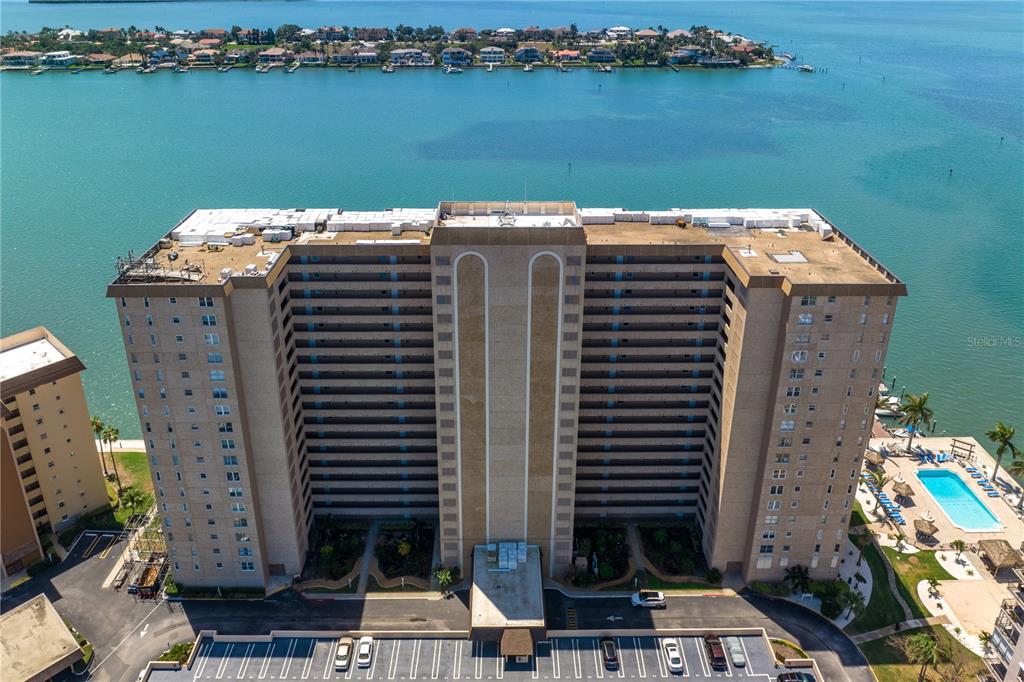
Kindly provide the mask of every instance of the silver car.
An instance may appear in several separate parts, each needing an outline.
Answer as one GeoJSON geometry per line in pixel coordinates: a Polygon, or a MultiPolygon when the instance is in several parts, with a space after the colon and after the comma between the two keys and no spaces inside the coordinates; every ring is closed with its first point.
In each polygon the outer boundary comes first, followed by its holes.
{"type": "Polygon", "coordinates": [[[361,668],[365,668],[369,667],[372,661],[373,651],[374,645],[373,638],[369,636],[362,636],[358,642],[356,652],[356,658],[357,666],[361,668]]]}

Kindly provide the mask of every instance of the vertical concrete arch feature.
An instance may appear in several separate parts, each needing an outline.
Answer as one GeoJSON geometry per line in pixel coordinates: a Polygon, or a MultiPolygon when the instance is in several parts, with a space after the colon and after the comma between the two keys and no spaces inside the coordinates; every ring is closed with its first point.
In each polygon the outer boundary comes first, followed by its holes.
{"type": "Polygon", "coordinates": [[[454,264],[455,273],[453,293],[455,350],[455,384],[457,419],[457,463],[459,475],[460,535],[460,555],[465,556],[466,550],[489,539],[488,499],[489,401],[488,376],[488,269],[485,257],[473,252],[465,252],[456,258],[454,264]]]}
{"type": "Polygon", "coordinates": [[[527,412],[525,440],[526,450],[525,464],[526,474],[524,521],[524,536],[529,543],[539,545],[554,555],[554,536],[553,519],[556,490],[554,475],[557,461],[561,299],[563,286],[563,262],[555,253],[541,252],[532,257],[529,263],[528,308],[528,324],[526,358],[527,412]]]}

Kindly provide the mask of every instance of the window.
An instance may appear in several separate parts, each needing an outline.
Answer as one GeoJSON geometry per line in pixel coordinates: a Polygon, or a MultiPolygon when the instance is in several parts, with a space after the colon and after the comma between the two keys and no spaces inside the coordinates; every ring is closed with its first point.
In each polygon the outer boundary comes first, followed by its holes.
{"type": "Polygon", "coordinates": [[[229,455],[227,456],[223,456],[223,464],[226,466],[238,466],[238,460],[237,456],[233,455],[229,455]]]}
{"type": "Polygon", "coordinates": [[[236,448],[236,442],[232,439],[221,439],[221,448],[224,449],[231,450],[236,448]]]}
{"type": "Polygon", "coordinates": [[[787,473],[785,469],[775,469],[772,473],[772,480],[785,480],[787,473]]]}
{"type": "Polygon", "coordinates": [[[233,422],[222,422],[218,424],[218,431],[222,433],[233,433],[233,422]]]}
{"type": "Polygon", "coordinates": [[[777,453],[776,456],[776,463],[783,464],[788,464],[790,457],[788,453],[777,453]]]}
{"type": "Polygon", "coordinates": [[[826,359],[827,355],[827,352],[823,351],[817,353],[817,358],[821,360],[826,359]]]}
{"type": "Polygon", "coordinates": [[[795,343],[810,343],[810,334],[798,334],[795,339],[795,343]]]}
{"type": "Polygon", "coordinates": [[[208,363],[212,364],[216,364],[223,363],[223,358],[221,353],[216,352],[212,352],[207,354],[207,359],[208,363]]]}
{"type": "Polygon", "coordinates": [[[804,369],[790,369],[789,376],[790,380],[802,380],[804,377],[804,369]]]}
{"type": "Polygon", "coordinates": [[[789,403],[784,405],[783,411],[785,415],[795,415],[798,409],[797,404],[793,403],[789,403]]]}
{"type": "Polygon", "coordinates": [[[217,346],[220,344],[219,334],[215,333],[204,333],[204,341],[206,345],[217,346]]]}
{"type": "Polygon", "coordinates": [[[781,509],[781,500],[770,500],[767,504],[767,511],[777,511],[781,509]]]}
{"type": "Polygon", "coordinates": [[[834,316],[831,314],[825,314],[824,317],[824,323],[829,324],[833,322],[834,316]]]}
{"type": "Polygon", "coordinates": [[[889,323],[889,313],[883,313],[882,318],[882,325],[888,325],[889,323]]]}
{"type": "Polygon", "coordinates": [[[807,295],[809,296],[803,296],[800,301],[800,305],[803,307],[816,306],[816,296],[807,295]]]}
{"type": "Polygon", "coordinates": [[[231,414],[230,407],[231,406],[221,404],[215,405],[215,414],[219,416],[226,416],[231,414]]]}
{"type": "Polygon", "coordinates": [[[255,571],[254,563],[250,561],[243,561],[239,563],[242,571],[250,572],[255,571]]]}
{"type": "Polygon", "coordinates": [[[229,497],[243,497],[243,491],[241,488],[237,488],[231,487],[233,488],[228,488],[229,497]]]}
{"type": "Polygon", "coordinates": [[[227,471],[226,474],[226,480],[229,482],[240,482],[240,473],[237,471],[227,471]]]}
{"type": "Polygon", "coordinates": [[[251,547],[239,547],[238,552],[239,556],[244,557],[248,557],[253,555],[251,547]]]}
{"type": "Polygon", "coordinates": [[[209,375],[211,381],[225,381],[225,372],[222,370],[210,370],[209,375]]]}
{"type": "Polygon", "coordinates": [[[863,325],[865,325],[867,320],[867,314],[865,313],[861,313],[858,320],[858,324],[863,325]]]}
{"type": "Polygon", "coordinates": [[[774,540],[776,536],[776,532],[773,530],[766,530],[768,531],[763,531],[762,536],[762,541],[767,541],[774,540]]]}
{"type": "Polygon", "coordinates": [[[769,489],[769,494],[775,496],[782,495],[784,492],[785,485],[772,485],[769,489]]]}
{"type": "Polygon", "coordinates": [[[797,319],[797,325],[808,325],[813,324],[813,313],[799,313],[797,319]]]}
{"type": "Polygon", "coordinates": [[[172,316],[171,320],[173,325],[174,324],[180,324],[181,320],[179,316],[172,316]]]}
{"type": "Polygon", "coordinates": [[[787,388],[786,392],[786,396],[791,398],[795,397],[799,397],[801,389],[797,386],[791,386],[787,388]]]}
{"type": "Polygon", "coordinates": [[[215,315],[202,315],[201,320],[202,326],[216,326],[217,324],[215,315]]]}
{"type": "Polygon", "coordinates": [[[792,356],[792,360],[799,363],[806,362],[807,358],[807,351],[803,350],[793,351],[792,356]]]}
{"type": "Polygon", "coordinates": [[[247,528],[247,518],[240,518],[233,521],[233,526],[236,528],[247,528]]]}
{"type": "Polygon", "coordinates": [[[769,554],[773,553],[773,545],[767,544],[769,545],[761,545],[759,550],[761,554],[769,554]]]}
{"type": "Polygon", "coordinates": [[[234,513],[244,513],[246,510],[245,503],[236,502],[231,504],[231,511],[234,513]]]}
{"type": "Polygon", "coordinates": [[[210,308],[214,307],[213,298],[209,297],[199,297],[198,301],[199,303],[199,307],[203,307],[210,308]]]}
{"type": "Polygon", "coordinates": [[[765,525],[776,525],[779,519],[778,515],[767,515],[765,518],[765,525]]]}
{"type": "Polygon", "coordinates": [[[213,388],[212,391],[212,397],[215,399],[228,399],[228,393],[227,389],[221,388],[213,388]]]}
{"type": "Polygon", "coordinates": [[[795,430],[795,421],[791,420],[784,420],[780,422],[780,431],[785,432],[791,432],[795,430]]]}
{"type": "Polygon", "coordinates": [[[778,448],[788,448],[792,446],[792,438],[788,437],[781,437],[778,442],[778,448]]]}
{"type": "Polygon", "coordinates": [[[828,296],[827,299],[827,303],[832,304],[836,303],[836,296],[828,296]]]}
{"type": "Polygon", "coordinates": [[[250,536],[246,533],[236,533],[235,538],[236,542],[242,543],[246,543],[250,542],[250,536]]]}

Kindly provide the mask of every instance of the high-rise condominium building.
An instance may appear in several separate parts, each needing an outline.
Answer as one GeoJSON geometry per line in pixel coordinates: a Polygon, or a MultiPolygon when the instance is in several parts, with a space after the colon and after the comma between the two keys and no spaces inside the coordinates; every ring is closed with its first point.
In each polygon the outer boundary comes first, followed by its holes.
{"type": "Polygon", "coordinates": [[[18,572],[43,556],[41,536],[66,529],[80,517],[109,504],[80,376],[85,367],[76,356],[45,328],[38,327],[0,340],[0,392],[2,399],[2,426],[0,430],[0,478],[2,485],[0,492],[0,550],[5,577],[18,572]]]}
{"type": "Polygon", "coordinates": [[[701,530],[708,563],[751,580],[778,580],[787,565],[804,564],[815,578],[836,575],[898,296],[907,292],[902,282],[814,210],[669,210],[580,209],[568,202],[443,202],[436,208],[368,212],[332,210],[196,210],[142,256],[124,259],[109,290],[120,317],[136,398],[177,580],[190,585],[261,585],[300,572],[314,517],[432,517],[440,523],[441,559],[467,573],[475,544],[514,539],[539,546],[544,572],[563,576],[572,561],[574,522],[584,519],[692,519],[701,530]]]}

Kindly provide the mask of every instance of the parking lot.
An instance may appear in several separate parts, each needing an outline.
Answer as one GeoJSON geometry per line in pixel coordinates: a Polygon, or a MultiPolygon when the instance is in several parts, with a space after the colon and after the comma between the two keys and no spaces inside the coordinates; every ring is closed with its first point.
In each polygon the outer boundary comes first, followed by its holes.
{"type": "Polygon", "coordinates": [[[449,639],[377,639],[371,665],[363,670],[353,666],[346,672],[336,672],[333,667],[336,638],[276,638],[271,642],[215,642],[209,638],[202,639],[191,669],[176,671],[155,671],[150,677],[151,682],[178,682],[206,680],[303,680],[349,679],[358,680],[527,680],[658,679],[672,677],[703,679],[740,678],[758,682],[773,682],[778,673],[772,655],[761,636],[746,636],[739,638],[748,661],[746,668],[729,667],[728,671],[712,671],[701,641],[698,637],[677,637],[685,658],[685,672],[671,674],[661,651],[661,638],[648,636],[617,637],[620,665],[617,671],[605,670],[596,638],[558,638],[536,643],[536,654],[527,665],[508,662],[499,655],[496,643],[449,639]]]}

